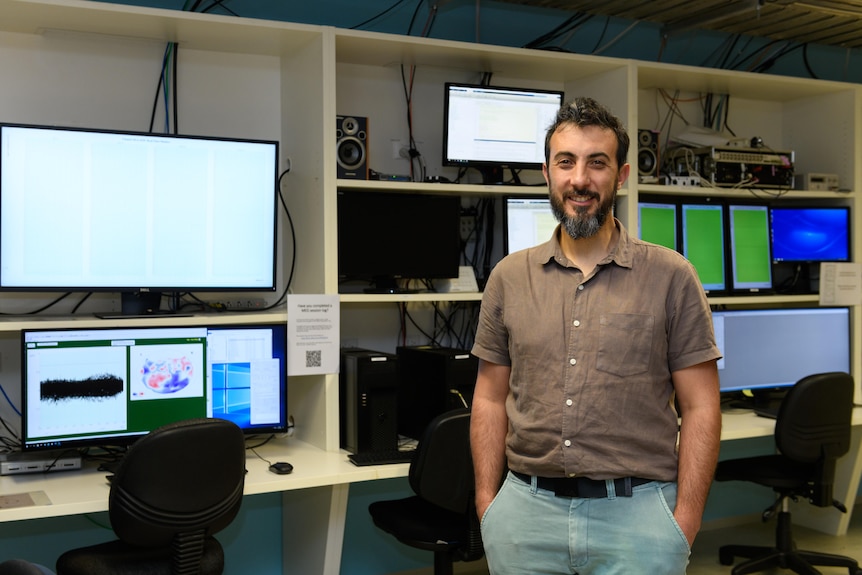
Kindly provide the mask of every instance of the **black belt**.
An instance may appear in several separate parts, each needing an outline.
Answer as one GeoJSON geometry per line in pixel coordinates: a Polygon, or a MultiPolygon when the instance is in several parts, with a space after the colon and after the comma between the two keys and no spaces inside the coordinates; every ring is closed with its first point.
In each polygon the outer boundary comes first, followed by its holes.
{"type": "MultiPolygon", "coordinates": [[[[537,477],[537,488],[552,491],[558,496],[577,498],[604,498],[608,496],[606,480],[595,480],[584,477],[558,478],[537,477]]],[[[654,480],[635,477],[613,479],[616,496],[623,497],[632,497],[632,488],[654,480]]],[[[518,472],[512,471],[513,476],[527,484],[531,484],[531,476],[518,472]]]]}

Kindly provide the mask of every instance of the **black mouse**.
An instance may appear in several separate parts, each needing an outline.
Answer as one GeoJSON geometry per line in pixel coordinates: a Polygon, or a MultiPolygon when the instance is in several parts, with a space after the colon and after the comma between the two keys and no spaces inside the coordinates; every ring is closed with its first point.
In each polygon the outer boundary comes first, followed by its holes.
{"type": "Polygon", "coordinates": [[[282,462],[275,462],[269,466],[269,470],[277,474],[290,474],[293,470],[293,465],[287,462],[280,461],[282,462]]]}

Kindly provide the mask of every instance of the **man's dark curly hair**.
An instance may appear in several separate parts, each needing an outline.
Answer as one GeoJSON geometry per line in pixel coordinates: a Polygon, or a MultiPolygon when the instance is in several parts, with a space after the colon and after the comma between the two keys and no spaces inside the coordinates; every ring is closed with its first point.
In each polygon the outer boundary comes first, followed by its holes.
{"type": "Polygon", "coordinates": [[[626,164],[629,145],[629,137],[621,120],[609,111],[610,110],[593,99],[586,97],[579,97],[564,105],[559,109],[552,125],[548,128],[545,139],[545,162],[550,164],[550,141],[553,134],[560,128],[566,125],[573,125],[579,127],[596,126],[614,131],[618,143],[616,157],[618,168],[626,164]]]}

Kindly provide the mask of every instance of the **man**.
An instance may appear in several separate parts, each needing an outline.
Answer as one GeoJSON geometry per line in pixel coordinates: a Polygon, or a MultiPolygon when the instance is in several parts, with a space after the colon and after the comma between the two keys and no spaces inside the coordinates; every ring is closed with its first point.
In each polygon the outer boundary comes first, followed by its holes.
{"type": "Polygon", "coordinates": [[[721,422],[716,363],[718,357],[707,299],[693,267],[676,252],[632,238],[612,213],[616,194],[629,175],[627,134],[621,122],[593,99],[580,98],[562,107],[546,136],[544,173],[554,214],[561,223],[548,243],[506,256],[494,269],[485,288],[473,353],[481,359],[472,406],[471,442],[476,476],[476,499],[490,571],[495,574],[683,574],[701,519],[718,454],[721,422]]]}

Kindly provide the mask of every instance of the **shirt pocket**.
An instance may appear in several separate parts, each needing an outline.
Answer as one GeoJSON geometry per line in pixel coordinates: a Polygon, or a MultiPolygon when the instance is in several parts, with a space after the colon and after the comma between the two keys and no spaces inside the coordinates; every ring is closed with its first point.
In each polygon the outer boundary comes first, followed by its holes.
{"type": "Polygon", "coordinates": [[[649,368],[651,351],[653,347],[653,336],[655,319],[652,315],[640,314],[603,314],[600,319],[599,345],[597,355],[597,369],[607,373],[619,376],[630,376],[646,372],[649,368]]]}

